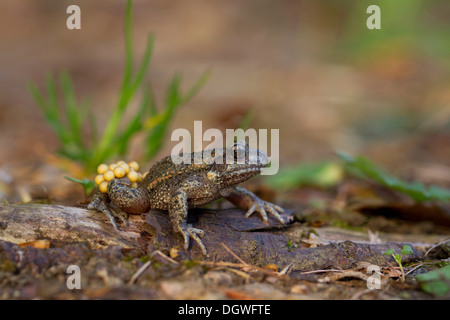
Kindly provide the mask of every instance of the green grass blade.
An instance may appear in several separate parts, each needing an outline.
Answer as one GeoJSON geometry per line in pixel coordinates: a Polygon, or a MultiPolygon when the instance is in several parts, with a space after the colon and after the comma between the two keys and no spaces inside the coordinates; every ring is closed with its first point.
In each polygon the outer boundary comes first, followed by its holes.
{"type": "Polygon", "coordinates": [[[255,116],[255,113],[254,109],[250,109],[244,116],[241,120],[238,126],[238,128],[240,128],[244,130],[245,131],[249,128],[250,128],[251,123],[253,120],[255,116]]]}
{"type": "Polygon", "coordinates": [[[181,75],[176,73],[173,77],[168,89],[166,99],[165,108],[166,112],[170,112],[176,108],[179,104],[180,100],[179,89],[181,81],[181,75]]]}
{"type": "Polygon", "coordinates": [[[187,92],[186,94],[182,95],[180,93],[181,76],[179,74],[175,74],[169,86],[166,97],[165,107],[163,113],[158,116],[152,117],[158,120],[150,130],[147,139],[147,144],[146,159],[151,159],[162,147],[165,135],[168,130],[170,122],[172,119],[176,110],[179,106],[188,102],[200,89],[206,82],[209,76],[209,72],[205,72],[201,76],[187,92]]]}
{"type": "Polygon", "coordinates": [[[164,111],[160,115],[160,117],[156,116],[155,119],[159,120],[153,127],[150,131],[148,135],[147,142],[147,146],[146,159],[151,159],[159,151],[163,144],[164,136],[168,128],[170,121],[173,117],[174,111],[179,105],[180,100],[179,93],[179,87],[181,80],[181,75],[175,74],[169,86],[167,93],[164,111]]]}
{"type": "Polygon", "coordinates": [[[136,77],[133,82],[132,87],[131,85],[131,90],[133,93],[137,91],[138,87],[140,86],[145,75],[147,74],[148,70],[150,64],[153,51],[154,43],[154,37],[153,35],[149,35],[147,41],[146,48],[142,61],[141,65],[138,70],[136,77]]]}
{"type": "Polygon", "coordinates": [[[149,95],[148,91],[144,90],[142,99],[140,107],[134,118],[130,121],[127,127],[119,137],[118,146],[118,153],[120,156],[124,156],[128,148],[129,141],[134,134],[142,130],[143,126],[143,119],[148,108],[149,100],[149,95]]]}
{"type": "Polygon", "coordinates": [[[126,59],[124,76],[122,88],[119,95],[118,104],[110,118],[107,124],[101,139],[98,144],[98,148],[93,156],[93,161],[99,163],[113,154],[113,151],[117,146],[112,145],[120,139],[120,135],[118,134],[120,122],[131,100],[132,100],[146,73],[150,63],[153,44],[153,35],[148,38],[147,45],[142,64],[134,81],[131,84],[133,59],[132,38],[132,1],[130,0],[127,3],[125,22],[126,59]]]}
{"type": "Polygon", "coordinates": [[[131,82],[131,78],[133,66],[133,52],[132,29],[132,20],[133,16],[132,7],[133,5],[132,0],[127,0],[125,16],[124,32],[125,44],[125,65],[123,81],[122,86],[122,90],[123,90],[129,87],[129,83],[131,82]]]}
{"type": "Polygon", "coordinates": [[[75,160],[84,164],[86,170],[94,170],[97,165],[118,154],[123,156],[127,151],[130,140],[139,132],[145,131],[148,133],[149,149],[148,154],[154,155],[162,146],[164,137],[176,109],[188,101],[197,93],[207,80],[209,73],[204,73],[183,96],[180,91],[181,77],[177,73],[173,78],[168,88],[164,107],[159,112],[151,87],[147,88],[142,85],[149,69],[154,46],[154,36],[149,34],[141,63],[134,73],[133,42],[132,34],[133,6],[133,0],[127,0],[125,14],[124,34],[125,42],[125,59],[123,79],[116,106],[112,112],[100,137],[98,137],[97,123],[85,100],[78,104],[71,79],[67,73],[63,73],[59,79],[62,90],[62,100],[65,114],[60,107],[55,80],[51,75],[47,77],[45,90],[41,93],[33,83],[28,86],[30,92],[36,102],[43,112],[46,119],[56,134],[62,146],[59,153],[67,158],[75,160]],[[141,104],[138,112],[126,125],[122,124],[125,113],[140,89],[143,90],[141,104]],[[89,129],[90,140],[85,140],[83,129],[89,129]]]}
{"type": "Polygon", "coordinates": [[[44,112],[44,115],[61,142],[63,146],[67,144],[71,143],[70,135],[67,132],[65,128],[62,124],[60,118],[58,103],[56,87],[53,77],[50,74],[46,79],[46,86],[48,101],[44,102],[45,99],[43,97],[36,89],[35,92],[34,97],[38,99],[37,103],[41,106],[44,112]]]}
{"type": "Polygon", "coordinates": [[[43,96],[38,89],[37,86],[32,83],[28,83],[28,90],[37,104],[44,114],[44,116],[46,116],[47,118],[48,107],[46,102],[43,96]]]}
{"type": "Polygon", "coordinates": [[[82,129],[80,115],[80,110],[77,109],[77,105],[75,97],[71,80],[67,73],[63,73],[60,80],[62,85],[64,97],[67,116],[68,121],[70,125],[72,141],[76,144],[80,151],[85,151],[85,146],[83,140],[82,129]]]}
{"type": "Polygon", "coordinates": [[[143,87],[144,93],[145,94],[147,94],[149,99],[148,108],[149,113],[150,117],[153,117],[157,115],[158,113],[158,111],[154,93],[152,87],[150,86],[146,87],[143,87]]]}
{"type": "Polygon", "coordinates": [[[202,74],[193,86],[189,89],[183,97],[181,103],[184,104],[188,102],[194,95],[198,93],[198,92],[206,83],[211,73],[208,69],[207,71],[206,71],[202,74]]]}

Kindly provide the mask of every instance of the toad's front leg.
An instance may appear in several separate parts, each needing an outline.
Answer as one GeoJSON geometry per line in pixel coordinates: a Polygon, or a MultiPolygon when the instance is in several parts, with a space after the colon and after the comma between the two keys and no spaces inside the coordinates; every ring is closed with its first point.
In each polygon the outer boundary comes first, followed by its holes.
{"type": "Polygon", "coordinates": [[[236,187],[226,195],[226,199],[228,200],[237,206],[248,210],[245,216],[248,217],[255,212],[259,212],[264,222],[268,220],[267,213],[268,212],[278,219],[282,224],[287,223],[280,214],[284,212],[284,209],[279,206],[263,200],[258,197],[254,194],[246,189],[241,187],[236,187]]]}
{"type": "Polygon", "coordinates": [[[188,203],[187,201],[188,197],[186,192],[182,190],[179,190],[172,195],[169,206],[169,216],[174,228],[175,232],[181,233],[184,239],[184,248],[188,250],[189,244],[189,238],[191,238],[197,242],[202,251],[203,255],[207,256],[207,251],[205,246],[202,241],[199,237],[204,235],[204,231],[200,229],[194,228],[191,224],[187,224],[188,207],[188,203]]]}

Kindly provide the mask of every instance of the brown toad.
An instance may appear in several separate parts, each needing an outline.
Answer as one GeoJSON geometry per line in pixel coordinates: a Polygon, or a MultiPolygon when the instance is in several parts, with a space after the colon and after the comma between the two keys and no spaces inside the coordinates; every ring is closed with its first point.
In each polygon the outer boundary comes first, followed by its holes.
{"type": "Polygon", "coordinates": [[[137,188],[130,188],[129,180],[125,178],[111,180],[108,184],[107,193],[97,192],[88,207],[90,209],[96,209],[107,214],[113,225],[117,229],[114,216],[120,217],[126,223],[126,213],[133,214],[146,213],[150,208],[167,210],[175,231],[180,233],[184,238],[184,245],[187,250],[189,243],[189,238],[195,239],[204,255],[208,254],[206,248],[199,236],[203,235],[204,231],[187,223],[188,208],[201,207],[223,197],[227,199],[237,206],[248,210],[245,216],[248,217],[255,212],[259,212],[263,220],[267,221],[267,211],[282,223],[286,223],[279,213],[284,212],[283,208],[269,202],[263,201],[251,192],[237,185],[259,174],[269,161],[266,155],[260,150],[249,148],[246,144],[236,143],[227,148],[207,150],[187,155],[191,162],[175,164],[171,156],[167,156],[153,166],[137,188]],[[195,161],[198,156],[201,161],[195,161]]]}

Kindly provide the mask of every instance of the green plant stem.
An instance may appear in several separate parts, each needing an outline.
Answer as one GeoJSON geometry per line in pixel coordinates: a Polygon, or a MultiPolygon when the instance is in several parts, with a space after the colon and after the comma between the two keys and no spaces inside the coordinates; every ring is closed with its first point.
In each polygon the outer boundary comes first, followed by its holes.
{"type": "Polygon", "coordinates": [[[393,254],[392,255],[393,257],[395,261],[396,261],[400,268],[401,274],[401,280],[404,284],[405,280],[405,275],[401,260],[402,256],[402,255],[397,256],[393,254]]]}

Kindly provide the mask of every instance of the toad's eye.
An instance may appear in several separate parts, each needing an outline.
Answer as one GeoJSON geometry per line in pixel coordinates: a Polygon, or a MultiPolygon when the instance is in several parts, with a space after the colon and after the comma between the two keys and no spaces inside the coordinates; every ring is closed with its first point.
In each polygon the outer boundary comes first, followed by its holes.
{"type": "Polygon", "coordinates": [[[243,159],[245,156],[245,146],[241,144],[237,143],[233,145],[232,149],[231,149],[234,160],[243,159]]]}

